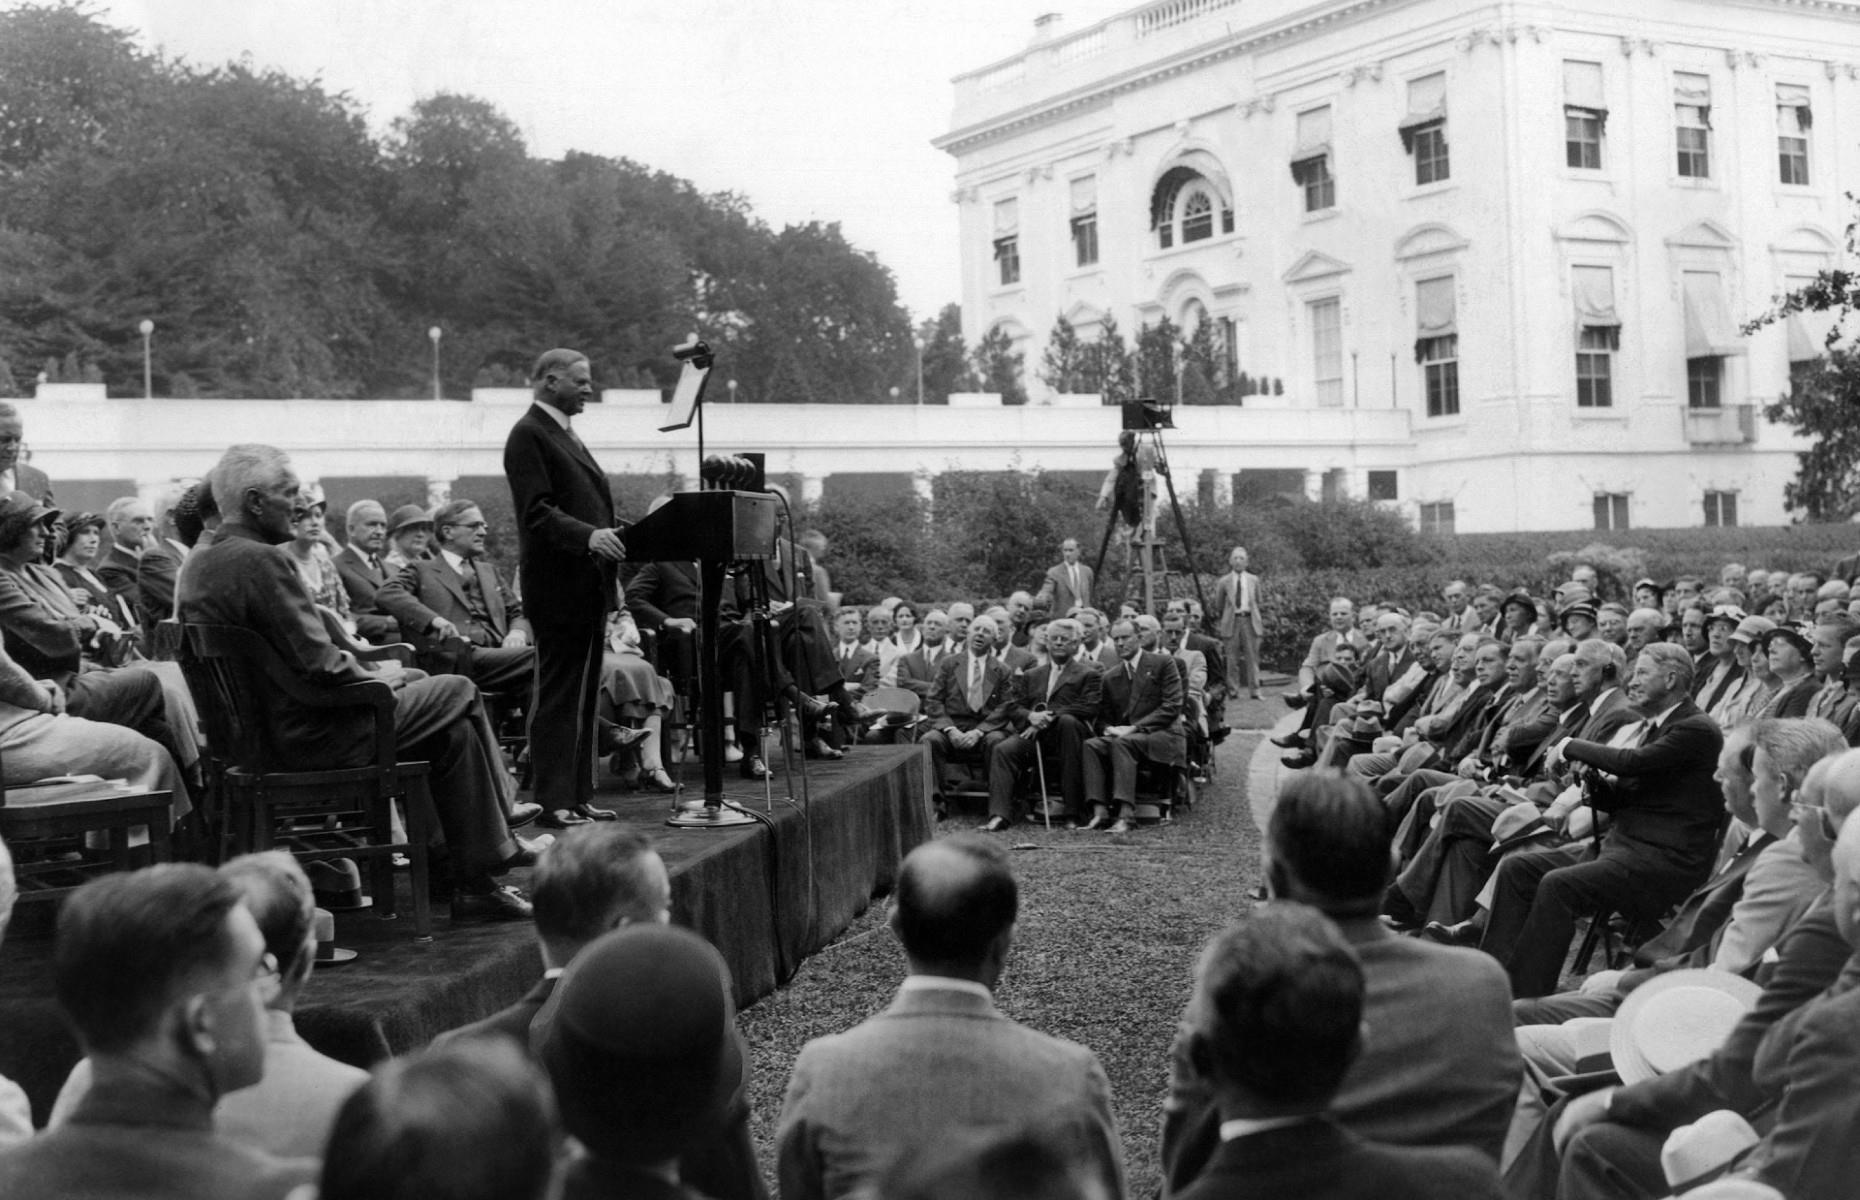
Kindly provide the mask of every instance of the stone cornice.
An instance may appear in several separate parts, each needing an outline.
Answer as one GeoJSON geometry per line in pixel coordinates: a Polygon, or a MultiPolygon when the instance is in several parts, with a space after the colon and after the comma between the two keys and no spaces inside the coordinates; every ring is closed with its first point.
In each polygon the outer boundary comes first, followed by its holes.
{"type": "Polygon", "coordinates": [[[1161,60],[1130,69],[1121,74],[1054,97],[1044,99],[931,140],[933,146],[951,154],[1081,110],[1101,106],[1119,94],[1136,90],[1307,32],[1342,21],[1359,19],[1372,10],[1398,5],[1404,0],[1346,0],[1323,11],[1308,13],[1277,25],[1231,34],[1161,60]]]}

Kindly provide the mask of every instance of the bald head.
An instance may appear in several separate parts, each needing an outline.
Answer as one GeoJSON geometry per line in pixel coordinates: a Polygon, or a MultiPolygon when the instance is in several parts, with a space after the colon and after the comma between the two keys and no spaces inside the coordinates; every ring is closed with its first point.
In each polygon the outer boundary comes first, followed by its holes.
{"type": "Polygon", "coordinates": [[[995,841],[972,835],[957,835],[921,845],[907,856],[901,868],[890,922],[916,973],[975,978],[992,985],[1004,959],[1018,911],[1018,890],[1005,852],[995,841]]]}

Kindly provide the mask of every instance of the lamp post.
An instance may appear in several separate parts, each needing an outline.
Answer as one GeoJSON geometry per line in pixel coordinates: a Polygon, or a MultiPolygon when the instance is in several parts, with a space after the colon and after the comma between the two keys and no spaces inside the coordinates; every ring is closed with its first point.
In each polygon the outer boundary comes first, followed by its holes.
{"type": "Polygon", "coordinates": [[[925,343],[922,337],[914,337],[913,342],[916,352],[916,367],[917,385],[916,404],[921,407],[924,402],[924,379],[923,356],[925,348],[925,343]]]}
{"type": "Polygon", "coordinates": [[[144,389],[145,399],[152,399],[152,336],[155,326],[152,320],[145,318],[137,325],[143,341],[144,389]]]}
{"type": "Polygon", "coordinates": [[[736,402],[738,387],[738,381],[732,378],[727,381],[727,385],[729,396],[729,403],[734,405],[736,402]]]}
{"type": "Polygon", "coordinates": [[[890,403],[897,404],[901,395],[900,388],[894,385],[889,390],[890,403]]]}
{"type": "Polygon", "coordinates": [[[433,346],[433,400],[438,401],[443,399],[440,374],[440,343],[443,335],[440,326],[434,325],[429,328],[428,336],[433,346]]]}

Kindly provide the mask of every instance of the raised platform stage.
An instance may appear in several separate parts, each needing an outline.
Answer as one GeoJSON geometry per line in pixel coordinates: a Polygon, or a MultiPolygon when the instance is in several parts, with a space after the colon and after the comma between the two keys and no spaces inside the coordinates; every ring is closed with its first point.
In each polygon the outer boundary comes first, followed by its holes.
{"type": "MultiPolygon", "coordinates": [[[[672,875],[673,921],[698,931],[720,949],[732,971],[739,1008],[767,994],[789,978],[804,958],[827,944],[879,894],[890,891],[902,856],[932,834],[928,752],[919,746],[863,746],[836,762],[809,761],[809,819],[782,799],[788,788],[778,785],[772,822],[724,830],[682,830],[665,827],[669,799],[613,793],[603,771],[601,802],[627,821],[651,830],[672,875]],[[814,844],[811,905],[808,841],[814,844]]],[[[536,981],[542,965],[528,924],[469,924],[453,930],[440,905],[432,944],[415,944],[406,921],[382,922],[363,914],[339,915],[337,942],[362,952],[352,964],[316,970],[298,1008],[297,1028],[312,1045],[336,1058],[362,1066],[421,1046],[439,1032],[470,1022],[515,1001],[536,981]]],[[[50,938],[20,936],[0,948],[0,1073],[26,1088],[40,1124],[79,1051],[50,998],[50,938]]],[[[729,798],[764,814],[761,786],[736,778],[731,767],[729,798]]],[[[684,767],[685,796],[702,796],[701,766],[692,761],[684,767]]],[[[515,872],[510,880],[522,885],[528,872],[515,872]]],[[[792,780],[798,804],[802,780],[792,780]]]]}

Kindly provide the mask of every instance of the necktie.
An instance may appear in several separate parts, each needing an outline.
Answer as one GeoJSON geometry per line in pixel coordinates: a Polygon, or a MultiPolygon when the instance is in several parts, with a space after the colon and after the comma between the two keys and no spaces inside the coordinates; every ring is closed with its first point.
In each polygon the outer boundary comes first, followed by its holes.
{"type": "Polygon", "coordinates": [[[1060,664],[1052,664],[1049,668],[1049,676],[1046,689],[1046,699],[1050,701],[1059,684],[1063,668],[1060,664]]]}
{"type": "Polygon", "coordinates": [[[1082,590],[1080,586],[1079,567],[1073,563],[1069,568],[1069,577],[1070,589],[1075,603],[1083,603],[1082,590]]]}
{"type": "Polygon", "coordinates": [[[984,671],[982,658],[971,656],[970,663],[968,699],[970,710],[979,713],[986,703],[986,694],[983,689],[984,671]]]}

